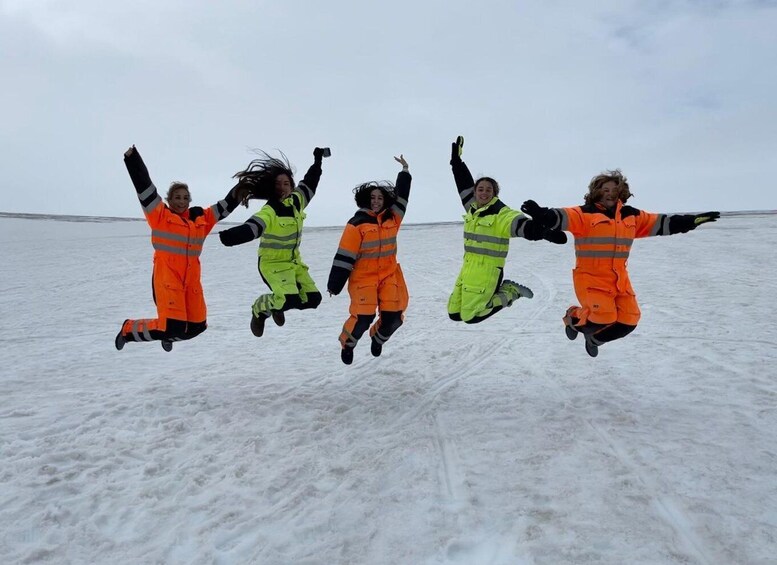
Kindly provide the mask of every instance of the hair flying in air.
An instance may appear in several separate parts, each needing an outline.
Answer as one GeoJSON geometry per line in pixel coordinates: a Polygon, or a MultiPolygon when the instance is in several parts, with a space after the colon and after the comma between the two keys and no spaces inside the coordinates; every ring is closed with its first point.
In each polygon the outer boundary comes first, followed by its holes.
{"type": "Polygon", "coordinates": [[[261,150],[255,150],[259,157],[251,161],[245,169],[236,173],[232,177],[239,180],[241,184],[245,183],[250,191],[248,199],[260,199],[269,200],[275,197],[275,180],[280,175],[287,175],[294,187],[294,171],[285,154],[279,151],[281,158],[273,157],[261,150]]]}

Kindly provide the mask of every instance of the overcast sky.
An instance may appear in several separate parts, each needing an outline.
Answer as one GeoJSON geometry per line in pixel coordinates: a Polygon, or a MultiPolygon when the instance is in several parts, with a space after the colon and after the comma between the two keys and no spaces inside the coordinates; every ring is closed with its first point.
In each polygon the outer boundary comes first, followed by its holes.
{"type": "MultiPolygon", "coordinates": [[[[528,197],[551,206],[579,205],[591,176],[617,166],[629,177],[636,207],[655,212],[776,209],[777,118],[777,0],[624,1],[620,0],[400,0],[377,3],[354,0],[273,1],[136,0],[132,2],[28,0],[0,0],[0,116],[0,211],[141,217],[140,208],[123,164],[122,152],[135,143],[160,189],[174,180],[189,182],[194,204],[211,205],[232,185],[231,175],[252,159],[251,148],[284,150],[301,176],[311,163],[313,146],[331,146],[317,197],[308,211],[308,225],[343,225],[355,210],[351,188],[364,180],[394,179],[399,168],[392,156],[404,153],[414,176],[408,222],[459,221],[462,213],[449,168],[450,143],[459,134],[466,136],[464,158],[475,176],[488,174],[500,181],[503,201],[516,208],[528,197]]],[[[251,213],[241,207],[231,218],[241,221],[251,213]]]]}

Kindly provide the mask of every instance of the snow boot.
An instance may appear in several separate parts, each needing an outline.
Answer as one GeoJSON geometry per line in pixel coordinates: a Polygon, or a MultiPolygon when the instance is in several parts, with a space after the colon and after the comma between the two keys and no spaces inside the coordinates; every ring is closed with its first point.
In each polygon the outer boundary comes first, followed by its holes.
{"type": "Polygon", "coordinates": [[[572,319],[571,313],[576,309],[576,306],[572,306],[568,308],[568,309],[563,319],[565,326],[565,334],[569,340],[575,340],[580,332],[573,326],[572,319]]]}
{"type": "Polygon", "coordinates": [[[375,357],[379,357],[382,353],[382,349],[383,345],[377,341],[373,338],[372,338],[370,351],[371,349],[371,354],[375,357]]]}
{"type": "Polygon", "coordinates": [[[352,347],[345,347],[341,349],[341,359],[344,364],[349,365],[353,362],[353,357],[354,353],[352,347]]]}
{"type": "Polygon", "coordinates": [[[583,337],[585,337],[585,349],[590,357],[597,357],[599,348],[597,343],[595,343],[593,336],[587,334],[583,337]]]}
{"type": "Polygon", "coordinates": [[[122,324],[119,332],[116,336],[115,341],[115,348],[120,351],[124,346],[127,342],[123,335],[123,330],[124,324],[129,320],[125,320],[122,324]]]}
{"type": "Polygon", "coordinates": [[[172,341],[168,340],[161,340],[161,345],[164,351],[168,352],[172,351],[173,347],[173,345],[172,341]]]}
{"type": "Polygon", "coordinates": [[[272,316],[273,320],[277,326],[283,326],[285,323],[285,315],[283,311],[279,310],[278,311],[274,311],[272,312],[272,316]]]}
{"type": "Polygon", "coordinates": [[[262,315],[258,316],[252,313],[252,317],[250,327],[252,332],[254,336],[258,337],[262,337],[264,331],[265,325],[266,316],[262,315]]]}

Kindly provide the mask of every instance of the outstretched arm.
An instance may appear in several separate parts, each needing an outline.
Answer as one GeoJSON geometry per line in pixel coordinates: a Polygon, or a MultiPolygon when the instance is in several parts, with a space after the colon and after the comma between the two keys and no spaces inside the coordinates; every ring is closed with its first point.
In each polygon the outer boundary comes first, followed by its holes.
{"type": "Polygon", "coordinates": [[[461,159],[463,148],[464,140],[463,136],[458,136],[456,140],[452,143],[451,152],[451,158],[450,162],[456,185],[463,207],[467,210],[474,199],[474,180],[467,166],[461,159]]]}
{"type": "Polygon", "coordinates": [[[267,227],[263,213],[264,207],[261,210],[252,216],[241,225],[219,232],[219,238],[222,244],[226,246],[233,246],[249,242],[260,237],[267,227]]]}
{"type": "Polygon", "coordinates": [[[680,233],[686,233],[693,230],[701,224],[709,222],[713,222],[720,218],[720,212],[716,211],[711,211],[699,214],[675,214],[671,215],[663,214],[649,214],[650,219],[656,218],[655,220],[643,236],[638,228],[637,237],[673,235],[680,233]]]}
{"type": "Polygon", "coordinates": [[[562,213],[554,209],[539,206],[534,200],[526,200],[520,208],[524,213],[529,215],[531,219],[534,240],[544,240],[558,244],[565,244],[568,239],[566,235],[562,230],[562,213]]]}
{"type": "Polygon", "coordinates": [[[510,220],[509,237],[521,237],[530,241],[537,241],[544,240],[558,244],[565,244],[567,241],[567,236],[563,232],[556,230],[549,230],[541,223],[531,218],[516,210],[511,210],[511,214],[505,214],[505,219],[510,220]]]}
{"type": "Polygon", "coordinates": [[[396,214],[400,221],[403,219],[406,212],[411,185],[412,178],[409,172],[409,166],[402,154],[398,157],[393,158],[402,165],[402,170],[398,173],[396,183],[396,193],[397,199],[395,203],[392,207],[392,211],[396,214]]]}
{"type": "Polygon", "coordinates": [[[540,205],[533,200],[527,200],[522,204],[521,209],[525,214],[529,215],[532,219],[548,229],[565,229],[562,225],[561,214],[558,210],[540,206],[540,205]]]}

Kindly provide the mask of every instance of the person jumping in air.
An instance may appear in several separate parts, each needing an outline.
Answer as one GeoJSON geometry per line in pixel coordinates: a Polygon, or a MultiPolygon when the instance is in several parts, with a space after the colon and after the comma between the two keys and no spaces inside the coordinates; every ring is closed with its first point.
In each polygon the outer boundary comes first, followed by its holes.
{"type": "Polygon", "coordinates": [[[206,330],[206,308],[201,281],[201,266],[199,258],[205,239],[217,222],[227,217],[248,194],[247,186],[240,182],[231,189],[225,198],[208,208],[190,207],[190,193],[187,184],[176,182],[171,183],[166,195],[167,205],[162,200],[135,145],[124,152],[124,161],[136,191],[146,219],[152,231],[151,239],[154,249],[152,283],[153,296],[158,317],[154,319],[126,319],[115,339],[115,348],[120,351],[128,341],[149,341],[160,340],[164,351],[172,351],[173,341],[189,340],[206,330]]]}
{"type": "Polygon", "coordinates": [[[673,215],[650,213],[625,205],[632,194],[625,176],[617,169],[599,174],[591,180],[583,205],[565,208],[544,208],[531,199],[525,202],[520,209],[550,229],[560,229],[572,233],[575,238],[576,263],[573,273],[575,292],[580,304],[569,307],[563,318],[566,336],[573,341],[580,332],[584,335],[586,352],[592,357],[597,357],[600,345],[625,337],[635,329],[641,315],[627,269],[627,262],[634,239],[655,236],[664,236],[687,232],[706,222],[715,222],[721,214],[715,211],[698,214],[673,215]]]}
{"type": "Polygon", "coordinates": [[[505,205],[499,198],[499,185],[492,177],[483,177],[475,181],[466,165],[461,159],[464,139],[460,136],[452,144],[451,165],[458,192],[466,214],[464,218],[464,262],[448,302],[449,319],[472,324],[483,321],[521,297],[532,298],[534,294],[528,287],[503,278],[503,269],[509,248],[509,238],[520,237],[533,241],[544,239],[561,245],[568,240],[563,232],[550,230],[505,205]]]}
{"type": "Polygon", "coordinates": [[[389,181],[364,183],[353,189],[358,210],[345,226],[333,263],[328,280],[328,292],[332,295],[340,294],[347,280],[350,299],[350,317],[346,320],[339,338],[341,345],[341,360],[346,364],[352,364],[355,346],[366,330],[370,329],[372,356],[380,357],[384,344],[403,323],[403,313],[407,307],[409,298],[401,268],[397,261],[397,234],[405,214],[412,180],[406,160],[401,156],[393,158],[403,166],[398,174],[395,187],[389,181]],[[378,320],[372,324],[378,310],[378,320]]]}
{"type": "Polygon", "coordinates": [[[271,316],[279,327],[285,323],[284,311],[292,309],[314,309],[320,304],[322,297],[308,271],[308,266],[301,260],[300,247],[304,220],[306,216],[304,210],[314,196],[322,173],[322,158],[330,156],[329,148],[314,148],[314,161],[301,182],[295,187],[292,168],[282,153],[282,158],[274,158],[263,152],[260,157],[250,162],[246,169],[233,175],[251,188],[248,198],[264,199],[268,202],[255,214],[241,225],[219,232],[220,241],[227,246],[237,245],[261,238],[258,251],[258,269],[262,279],[272,292],[258,297],[253,304],[250,329],[257,338],[263,335],[266,319],[271,316]]]}

